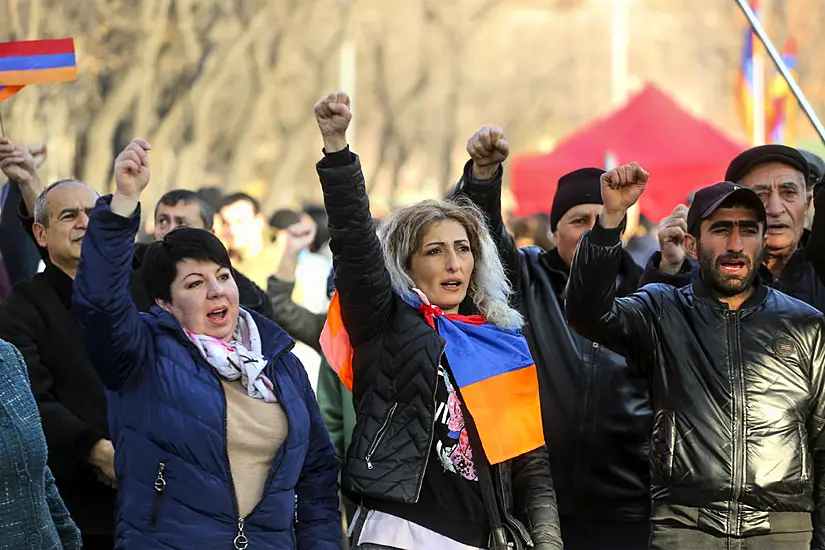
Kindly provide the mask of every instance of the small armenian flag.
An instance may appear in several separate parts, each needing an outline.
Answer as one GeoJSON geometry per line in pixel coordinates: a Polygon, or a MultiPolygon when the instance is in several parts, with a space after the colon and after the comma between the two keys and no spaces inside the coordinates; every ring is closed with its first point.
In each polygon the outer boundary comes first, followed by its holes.
{"type": "Polygon", "coordinates": [[[0,43],[0,101],[7,99],[27,85],[56,83],[77,80],[78,72],[73,38],[49,40],[20,41],[0,43]]]}

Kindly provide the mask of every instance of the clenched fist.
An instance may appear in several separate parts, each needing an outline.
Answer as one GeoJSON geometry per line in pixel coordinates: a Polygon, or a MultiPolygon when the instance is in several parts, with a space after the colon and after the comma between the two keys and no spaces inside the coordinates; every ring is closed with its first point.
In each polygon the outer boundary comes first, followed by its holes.
{"type": "Polygon", "coordinates": [[[467,150],[473,162],[473,177],[477,179],[489,179],[495,174],[498,168],[508,157],[510,150],[510,146],[504,136],[503,130],[499,127],[484,127],[473,135],[467,143],[467,150]]]}
{"type": "Polygon", "coordinates": [[[118,195],[134,199],[138,198],[150,181],[149,152],[151,146],[145,139],[135,138],[115,159],[114,169],[118,195]]]}
{"type": "Polygon", "coordinates": [[[286,231],[286,253],[290,253],[297,256],[303,250],[309,248],[315,238],[317,231],[317,227],[314,223],[299,222],[289,226],[286,231]]]}
{"type": "MultiPolygon", "coordinates": [[[[17,145],[12,142],[7,138],[0,138],[0,170],[14,183],[18,185],[28,185],[33,183],[38,179],[37,170],[39,165],[29,147],[17,145]]],[[[41,155],[45,160],[45,146],[43,146],[44,151],[41,155]]]]}
{"type": "Polygon", "coordinates": [[[659,267],[660,272],[667,274],[677,274],[681,268],[686,254],[683,244],[687,228],[688,207],[681,204],[674,208],[671,214],[660,222],[658,229],[658,237],[661,254],[661,259],[659,267]]]}
{"type": "Polygon", "coordinates": [[[629,208],[635,204],[643,192],[649,177],[648,173],[635,161],[615,168],[603,174],[600,179],[603,204],[601,219],[602,226],[606,228],[614,228],[619,226],[629,208]]]}
{"type": "Polygon", "coordinates": [[[320,132],[324,141],[325,152],[330,153],[346,149],[346,132],[352,118],[352,113],[350,109],[350,98],[345,92],[336,92],[330,94],[316,103],[314,107],[314,111],[320,132]]]}

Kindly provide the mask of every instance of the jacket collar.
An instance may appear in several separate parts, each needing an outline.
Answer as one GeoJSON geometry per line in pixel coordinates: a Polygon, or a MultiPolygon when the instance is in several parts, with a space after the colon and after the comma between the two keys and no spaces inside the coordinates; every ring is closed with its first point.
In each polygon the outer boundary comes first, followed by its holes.
{"type": "MultiPolygon", "coordinates": [[[[292,348],[295,343],[287,332],[278,325],[255,312],[250,311],[260,333],[263,354],[270,361],[276,356],[292,348]]],[[[150,315],[155,318],[158,325],[169,331],[184,343],[191,345],[191,342],[179,323],[169,312],[155,305],[151,308],[150,315]]]]}
{"type": "MultiPolygon", "coordinates": [[[[728,310],[729,308],[726,303],[721,302],[710,287],[705,282],[700,272],[698,277],[694,281],[691,286],[694,294],[699,300],[717,309],[728,310]]],[[[753,282],[753,292],[745,301],[740,308],[739,311],[745,312],[754,309],[762,304],[768,296],[768,288],[761,280],[758,275],[753,282]]]]}
{"type": "Polygon", "coordinates": [[[50,262],[46,262],[46,267],[42,274],[42,278],[54,291],[67,310],[72,310],[73,279],[58,267],[54,265],[50,262]]]}

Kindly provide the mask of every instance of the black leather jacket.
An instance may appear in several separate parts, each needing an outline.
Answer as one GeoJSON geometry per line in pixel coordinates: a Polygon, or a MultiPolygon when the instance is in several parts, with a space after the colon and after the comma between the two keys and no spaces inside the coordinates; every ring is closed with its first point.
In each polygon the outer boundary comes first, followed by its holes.
{"type": "Polygon", "coordinates": [[[664,284],[648,285],[628,297],[616,298],[613,282],[620,261],[619,229],[607,230],[597,225],[581,239],[571,268],[566,309],[570,324],[584,335],[622,352],[630,364],[650,377],[654,414],[650,461],[653,522],[677,522],[723,535],[742,536],[807,530],[813,522],[815,548],[822,548],[825,512],[825,333],[822,314],[811,306],[757,282],[751,297],[735,312],[719,301],[700,280],[680,289],[664,284]]]}
{"type": "MultiPolygon", "coordinates": [[[[480,181],[472,179],[472,162],[468,162],[455,194],[464,194],[483,210],[487,216],[490,230],[515,291],[515,305],[525,317],[527,323],[524,331],[538,369],[544,431],[552,466],[560,514],[578,518],[607,521],[648,521],[650,510],[648,451],[652,416],[646,375],[638,371],[627,369],[624,357],[570,329],[563,313],[564,295],[568,277],[567,267],[555,250],[545,252],[537,247],[518,248],[503,223],[501,213],[501,170],[490,180],[480,181]]],[[[623,253],[619,275],[615,279],[620,296],[635,292],[642,270],[627,253],[623,253]]]]}
{"type": "MultiPolygon", "coordinates": [[[[370,215],[363,175],[358,157],[347,150],[322,158],[317,167],[323,189],[335,266],[335,283],[341,302],[343,321],[353,347],[353,394],[357,420],[343,469],[342,487],[346,495],[356,503],[365,497],[403,503],[417,503],[431,447],[435,417],[435,391],[438,365],[446,343],[418,314],[393,292],[389,275],[384,266],[383,253],[370,215]]],[[[498,494],[500,512],[509,527],[520,534],[523,542],[542,550],[561,548],[556,502],[546,449],[541,448],[493,468],[493,480],[498,494]]]]}

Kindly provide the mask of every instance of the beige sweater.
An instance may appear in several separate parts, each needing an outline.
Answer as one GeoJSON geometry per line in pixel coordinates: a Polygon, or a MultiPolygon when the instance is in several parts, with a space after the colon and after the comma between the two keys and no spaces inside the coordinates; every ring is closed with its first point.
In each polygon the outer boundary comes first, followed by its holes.
{"type": "Polygon", "coordinates": [[[262,498],[263,490],[276,453],[286,438],[288,425],[285,413],[279,403],[269,403],[248,396],[240,381],[229,382],[221,381],[226,396],[227,410],[227,448],[240,516],[245,517],[251,512],[262,498]]]}

